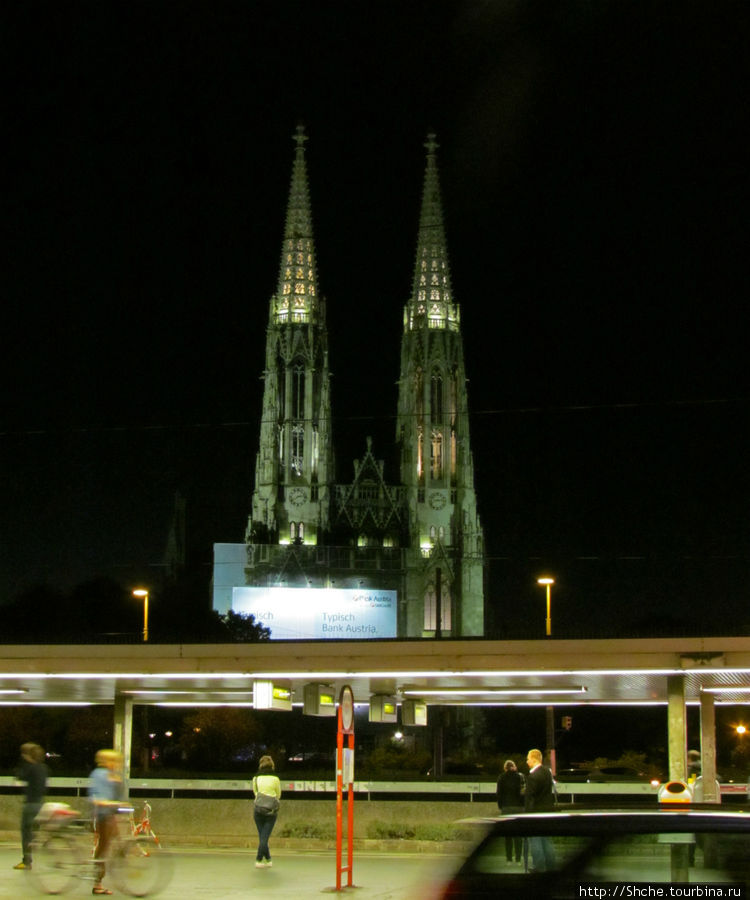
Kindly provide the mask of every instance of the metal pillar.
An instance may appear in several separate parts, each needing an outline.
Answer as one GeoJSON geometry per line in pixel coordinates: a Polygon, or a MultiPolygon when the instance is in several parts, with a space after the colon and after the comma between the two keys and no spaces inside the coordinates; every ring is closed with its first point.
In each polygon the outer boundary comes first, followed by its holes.
{"type": "Polygon", "coordinates": [[[124,795],[123,799],[127,799],[129,795],[129,783],[131,763],[133,706],[132,698],[116,692],[114,703],[114,713],[113,748],[123,754],[123,767],[124,795]]]}
{"type": "Polygon", "coordinates": [[[546,747],[548,755],[550,769],[553,775],[556,775],[556,751],[555,728],[555,710],[553,706],[547,706],[545,713],[546,747]]]}
{"type": "Polygon", "coordinates": [[[717,803],[721,801],[717,789],[716,764],[715,700],[713,694],[701,691],[700,698],[700,729],[701,769],[703,792],[703,803],[717,803]]]}
{"type": "Polygon", "coordinates": [[[685,688],[683,675],[669,675],[667,679],[668,707],[668,759],[669,779],[673,781],[685,781],[687,776],[687,734],[685,710],[685,688]]]}

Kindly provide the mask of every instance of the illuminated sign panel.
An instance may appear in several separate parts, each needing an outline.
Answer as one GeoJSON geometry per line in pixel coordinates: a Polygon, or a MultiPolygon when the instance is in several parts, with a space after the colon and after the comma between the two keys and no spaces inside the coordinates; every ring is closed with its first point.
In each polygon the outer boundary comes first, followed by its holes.
{"type": "Polygon", "coordinates": [[[395,697],[382,695],[374,695],[370,698],[369,715],[369,722],[397,723],[397,702],[395,697]]]}
{"type": "Polygon", "coordinates": [[[292,707],[292,692],[290,687],[269,681],[255,681],[253,684],[253,705],[255,709],[273,709],[291,711],[292,707]]]}
{"type": "Polygon", "coordinates": [[[234,587],[232,593],[232,608],[234,612],[253,615],[256,621],[271,629],[271,639],[284,640],[397,638],[397,591],[360,589],[258,587],[234,587]]]}
{"type": "Polygon", "coordinates": [[[335,697],[334,690],[331,686],[314,683],[304,685],[304,712],[306,715],[321,716],[334,716],[336,712],[335,697]]]}
{"type": "Polygon", "coordinates": [[[401,710],[402,716],[402,725],[427,726],[427,704],[422,700],[408,699],[403,701],[401,710]]]}

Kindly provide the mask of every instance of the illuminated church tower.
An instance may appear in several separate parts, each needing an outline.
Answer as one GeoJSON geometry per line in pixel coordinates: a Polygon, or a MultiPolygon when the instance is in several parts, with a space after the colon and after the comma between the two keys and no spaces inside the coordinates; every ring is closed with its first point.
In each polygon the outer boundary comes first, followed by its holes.
{"type": "Polygon", "coordinates": [[[324,302],[319,293],[304,145],[307,138],[300,126],[295,137],[296,147],[283,242],[277,292],[270,300],[267,334],[262,419],[251,512],[246,535],[247,544],[288,544],[317,543],[318,536],[328,530],[331,482],[333,475],[328,347],[324,302]]]}
{"type": "Polygon", "coordinates": [[[453,298],[442,211],[434,135],[429,135],[412,295],[404,311],[396,439],[400,448],[401,483],[406,487],[412,562],[407,566],[406,589],[407,634],[479,635],[483,634],[484,586],[483,536],[476,506],[473,463],[469,437],[468,406],[459,309],[453,298]]]}
{"type": "MultiPolygon", "coordinates": [[[[244,544],[215,544],[213,606],[220,614],[232,609],[259,609],[257,616],[279,636],[283,636],[279,611],[286,603],[305,613],[326,602],[324,622],[331,622],[330,603],[352,604],[336,621],[346,622],[342,635],[358,631],[349,621],[362,619],[360,638],[370,635],[374,615],[386,637],[457,637],[483,634],[483,537],[477,514],[467,412],[466,382],[458,309],[452,297],[440,201],[434,137],[429,138],[413,293],[405,309],[398,402],[396,471],[388,471],[368,436],[362,435],[363,456],[347,466],[350,482],[334,481],[328,341],[324,304],[318,289],[303,131],[298,128],[277,292],[271,297],[267,329],[262,416],[251,508],[244,544]]],[[[323,637],[339,635],[338,625],[322,626],[323,637]]]]}

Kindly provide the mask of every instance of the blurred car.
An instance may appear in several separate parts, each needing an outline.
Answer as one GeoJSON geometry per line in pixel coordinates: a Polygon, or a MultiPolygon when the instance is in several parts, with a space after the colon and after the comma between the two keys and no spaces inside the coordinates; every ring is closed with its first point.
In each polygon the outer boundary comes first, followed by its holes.
{"type": "Polygon", "coordinates": [[[335,753],[330,753],[299,753],[287,759],[286,764],[283,769],[283,774],[288,777],[293,778],[317,779],[322,780],[335,780],[335,753]]]}
{"type": "Polygon", "coordinates": [[[590,768],[576,767],[558,770],[555,776],[556,781],[560,783],[568,783],[583,782],[596,783],[619,782],[647,782],[651,780],[647,773],[630,767],[622,766],[603,766],[590,768]]]}
{"type": "Polygon", "coordinates": [[[461,761],[445,760],[442,767],[442,775],[437,776],[434,769],[431,767],[424,771],[425,776],[431,778],[440,778],[447,779],[451,776],[458,776],[460,780],[466,780],[466,778],[479,778],[484,776],[484,768],[480,765],[474,763],[461,761]]]}
{"type": "Polygon", "coordinates": [[[640,782],[647,782],[651,780],[648,773],[624,766],[603,766],[601,767],[596,767],[589,771],[587,781],[592,783],[599,782],[627,782],[631,781],[640,782]]]}
{"type": "Polygon", "coordinates": [[[555,778],[558,783],[584,783],[588,781],[589,774],[592,770],[590,768],[576,767],[557,770],[555,774],[555,778]]]}
{"type": "Polygon", "coordinates": [[[441,900],[480,898],[533,898],[537,900],[567,900],[584,896],[615,896],[611,894],[580,893],[581,885],[604,890],[604,885],[641,883],[654,889],[659,885],[694,883],[746,885],[750,882],[750,815],[719,811],[702,811],[686,808],[676,810],[554,812],[469,820],[487,832],[450,880],[436,892],[441,900]],[[544,839],[554,861],[549,871],[534,871],[534,843],[544,839]],[[519,862],[507,860],[506,838],[522,837],[524,858],[519,862]]]}

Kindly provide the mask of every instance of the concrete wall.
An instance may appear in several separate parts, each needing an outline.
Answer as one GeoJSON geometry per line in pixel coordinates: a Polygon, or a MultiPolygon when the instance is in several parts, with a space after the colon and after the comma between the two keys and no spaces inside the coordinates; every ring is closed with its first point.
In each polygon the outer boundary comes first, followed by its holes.
{"type": "MultiPolygon", "coordinates": [[[[167,844],[198,844],[208,846],[255,846],[257,837],[252,816],[252,801],[245,799],[173,799],[157,798],[151,801],[152,811],[151,821],[155,833],[167,844]]],[[[494,803],[450,802],[372,801],[357,798],[354,809],[354,839],[367,839],[367,825],[376,820],[397,824],[449,824],[465,817],[494,815],[497,811],[494,803]]],[[[335,834],[336,798],[321,800],[296,800],[284,797],[275,830],[280,835],[284,825],[295,823],[318,823],[329,828],[335,834]]],[[[20,796],[0,795],[0,840],[18,840],[22,800],[20,796]]],[[[87,808],[85,800],[61,797],[56,799],[83,811],[87,808]]],[[[142,801],[133,799],[137,820],[142,801]]],[[[343,817],[346,821],[346,797],[343,817]]]]}

